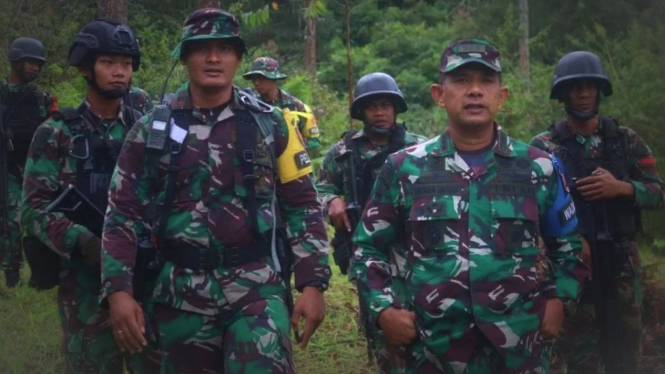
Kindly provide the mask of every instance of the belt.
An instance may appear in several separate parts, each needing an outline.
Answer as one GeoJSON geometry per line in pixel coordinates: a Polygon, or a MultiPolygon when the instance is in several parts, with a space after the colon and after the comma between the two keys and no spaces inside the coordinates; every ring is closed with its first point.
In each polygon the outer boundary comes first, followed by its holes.
{"type": "Polygon", "coordinates": [[[263,258],[271,255],[271,248],[270,243],[262,240],[252,245],[232,248],[227,248],[222,251],[218,251],[210,248],[199,248],[183,246],[165,246],[163,249],[164,258],[174,263],[180,267],[189,269],[210,271],[215,269],[221,265],[226,268],[231,268],[254,262],[258,262],[263,258]]]}

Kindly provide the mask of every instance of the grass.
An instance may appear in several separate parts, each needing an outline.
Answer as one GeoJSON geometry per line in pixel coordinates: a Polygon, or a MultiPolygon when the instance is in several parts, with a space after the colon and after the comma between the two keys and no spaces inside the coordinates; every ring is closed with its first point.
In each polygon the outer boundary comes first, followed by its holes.
{"type": "MultiPolygon", "coordinates": [[[[61,330],[56,305],[57,289],[44,292],[37,292],[24,285],[29,277],[29,269],[24,269],[22,273],[22,284],[11,290],[4,287],[4,277],[0,277],[0,374],[26,374],[30,373],[59,374],[64,371],[64,363],[60,350],[61,330]]],[[[306,374],[363,374],[372,372],[372,367],[367,365],[365,339],[359,334],[356,320],[357,302],[357,295],[354,288],[333,264],[334,272],[330,289],[326,292],[327,310],[327,317],[309,342],[308,350],[302,350],[294,344],[295,360],[298,372],[306,374]]]]}

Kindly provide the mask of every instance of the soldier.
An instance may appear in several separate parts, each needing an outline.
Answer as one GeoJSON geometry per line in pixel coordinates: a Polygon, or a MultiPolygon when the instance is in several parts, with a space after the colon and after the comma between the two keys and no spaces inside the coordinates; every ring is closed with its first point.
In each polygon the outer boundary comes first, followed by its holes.
{"type": "Polygon", "coordinates": [[[255,96],[259,99],[269,104],[287,111],[285,117],[292,115],[296,119],[300,133],[304,139],[306,149],[312,155],[317,154],[321,146],[319,130],[316,119],[310,107],[294,96],[279,87],[278,82],[287,78],[287,76],[279,71],[279,65],[276,60],[268,57],[261,57],[254,60],[251,67],[251,70],[243,75],[244,78],[252,81],[257,93],[255,96]]]}
{"type": "Polygon", "coordinates": [[[20,198],[24,167],[31,139],[37,127],[56,110],[57,99],[46,92],[37,88],[32,82],[37,79],[46,60],[44,47],[40,41],[30,38],[22,37],[13,41],[7,53],[11,66],[10,75],[0,82],[0,166],[1,172],[0,181],[0,266],[4,269],[6,286],[15,287],[20,279],[20,271],[23,261],[21,250],[21,233],[20,198]]]}
{"type": "MultiPolygon", "coordinates": [[[[141,115],[123,104],[122,97],[127,91],[134,71],[140,67],[140,48],[134,33],[124,24],[108,20],[95,20],[82,28],[71,45],[68,56],[70,65],[77,67],[87,84],[85,99],[77,108],[62,109],[37,129],[29,153],[25,173],[22,212],[26,232],[48,247],[46,255],[37,253],[36,258],[45,258],[48,253],[57,253],[56,260],[45,266],[56,267],[60,263],[58,299],[58,305],[64,337],[63,348],[67,373],[123,373],[123,356],[112,335],[108,311],[99,308],[101,232],[110,179],[122,142],[131,127],[130,119],[141,115]]],[[[43,269],[30,263],[34,273],[51,272],[49,268],[43,269]]]]}
{"type": "MultiPolygon", "coordinates": [[[[407,132],[405,125],[397,122],[397,114],[407,111],[407,104],[395,80],[388,74],[377,72],[363,76],[356,84],[354,100],[350,109],[352,119],[363,121],[364,127],[358,131],[349,131],[344,134],[341,140],[328,151],[319,172],[316,184],[320,200],[336,230],[332,243],[334,250],[333,256],[342,274],[347,274],[354,283],[356,278],[353,272],[349,273],[351,253],[351,238],[380,168],[389,154],[409,146],[425,141],[425,137],[407,132]],[[353,210],[347,215],[349,209],[353,210]]],[[[371,347],[370,352],[376,353],[378,363],[382,373],[396,372],[401,362],[390,360],[398,357],[385,349],[385,341],[381,333],[366,323],[366,312],[360,314],[360,325],[365,331],[371,347]]],[[[396,250],[391,253],[391,269],[395,282],[403,276],[403,266],[404,255],[396,250]]]]}
{"type": "Polygon", "coordinates": [[[355,251],[354,264],[360,292],[372,319],[383,331],[388,342],[407,351],[406,373],[547,373],[547,361],[542,359],[544,341],[557,336],[567,305],[578,297],[578,287],[587,270],[578,256],[582,243],[575,231],[574,205],[562,180],[559,163],[546,153],[508,137],[493,119],[508,96],[508,89],[502,85],[498,50],[483,40],[465,39],[450,43],[441,56],[439,83],[431,85],[431,97],[448,114],[448,126],[440,136],[390,155],[380,172],[354,237],[355,251]],[[405,304],[394,296],[388,253],[395,241],[402,241],[406,252],[405,304]],[[545,256],[539,256],[538,235],[543,236],[546,247],[545,256]]]}
{"type": "Polygon", "coordinates": [[[135,86],[131,86],[127,94],[122,98],[125,103],[141,113],[141,115],[145,115],[153,109],[154,105],[148,92],[140,88],[135,86]]]}
{"type": "MultiPolygon", "coordinates": [[[[532,145],[555,155],[564,162],[568,183],[573,187],[573,196],[580,221],[579,230],[590,242],[598,224],[589,214],[596,202],[605,202],[610,232],[616,254],[617,273],[608,276],[616,279],[619,295],[621,319],[621,341],[613,344],[620,344],[626,373],[638,373],[644,332],[642,299],[640,285],[641,263],[635,237],[640,227],[640,209],[663,209],[664,184],[657,171],[654,157],[643,139],[632,129],[619,125],[615,119],[598,115],[601,98],[612,95],[612,86],[599,58],[590,52],[576,51],[563,56],[557,66],[549,98],[564,103],[567,118],[552,125],[547,131],[536,136],[531,141],[532,145]]],[[[603,367],[599,346],[601,332],[597,328],[594,291],[591,282],[586,280],[576,314],[565,321],[563,338],[554,346],[553,373],[563,373],[566,366],[568,373],[603,373],[603,367]]],[[[581,258],[591,265],[590,248],[586,241],[581,258]]],[[[604,368],[608,372],[616,368],[604,368]]]]}
{"type": "Polygon", "coordinates": [[[132,129],[121,152],[109,193],[109,208],[106,215],[102,260],[103,299],[108,301],[117,343],[126,351],[143,353],[141,370],[149,372],[234,373],[294,373],[289,332],[290,293],[287,274],[292,267],[283,260],[292,257],[296,289],[302,292],[292,312],[291,324],[297,329],[300,316],[306,320],[302,344],[304,348],[325,315],[323,291],[327,288],[330,275],[327,256],[327,240],[321,209],[310,174],[311,166],[294,126],[287,127],[278,111],[233,86],[234,76],[246,52],[236,17],[219,9],[206,8],[195,11],[186,18],[181,39],[173,54],[186,68],[190,81],[177,92],[170,109],[158,105],[132,129]],[[165,260],[154,279],[152,296],[146,308],[151,308],[151,320],[146,321],[141,307],[133,298],[133,267],[140,238],[150,236],[145,231],[146,220],[153,229],[152,234],[158,250],[165,260]],[[157,332],[156,343],[146,347],[151,327],[157,332]],[[288,235],[288,244],[280,239],[288,235]]]}

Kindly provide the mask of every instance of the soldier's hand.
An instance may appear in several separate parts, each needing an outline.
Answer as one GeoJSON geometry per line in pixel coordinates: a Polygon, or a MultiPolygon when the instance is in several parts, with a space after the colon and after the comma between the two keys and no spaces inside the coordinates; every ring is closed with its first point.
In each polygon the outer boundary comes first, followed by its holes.
{"type": "Polygon", "coordinates": [[[540,327],[540,333],[544,339],[553,339],[559,337],[560,331],[565,315],[563,302],[559,299],[548,299],[547,301],[546,308],[543,320],[540,327]]]}
{"type": "Polygon", "coordinates": [[[341,230],[345,228],[349,232],[353,231],[352,230],[348,217],[346,213],[347,206],[347,202],[340,198],[336,198],[330,201],[328,211],[328,215],[330,218],[331,222],[336,229],[341,230]]]}
{"type": "Polygon", "coordinates": [[[592,172],[592,175],[578,180],[576,182],[577,189],[584,198],[588,201],[594,201],[611,199],[623,196],[628,197],[633,195],[634,191],[632,184],[618,180],[608,171],[599,167],[592,172]]]}
{"type": "Polygon", "coordinates": [[[115,340],[123,352],[135,353],[140,352],[147,343],[145,336],[145,323],[142,310],[140,306],[132,297],[129,293],[122,291],[118,291],[108,296],[108,301],[110,312],[111,326],[115,340]]]}
{"type": "Polygon", "coordinates": [[[411,311],[389,307],[380,314],[379,317],[378,323],[384,333],[386,338],[390,344],[399,347],[405,347],[412,343],[416,336],[415,313],[411,311]]]}
{"type": "Polygon", "coordinates": [[[305,287],[302,293],[295,304],[291,320],[292,327],[296,332],[298,331],[299,321],[302,316],[305,320],[305,327],[300,344],[301,348],[306,349],[310,338],[325,318],[326,312],[325,302],[323,292],[319,291],[316,287],[305,287]]]}

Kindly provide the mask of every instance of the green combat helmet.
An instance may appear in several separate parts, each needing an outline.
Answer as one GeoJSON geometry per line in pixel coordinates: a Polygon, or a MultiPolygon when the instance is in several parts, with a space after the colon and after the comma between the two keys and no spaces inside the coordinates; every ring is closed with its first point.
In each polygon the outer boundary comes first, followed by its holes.
{"type": "Polygon", "coordinates": [[[172,53],[172,57],[176,58],[180,58],[183,51],[183,47],[186,43],[199,40],[216,39],[228,39],[239,48],[239,51],[243,54],[248,53],[245,44],[239,33],[239,22],[235,16],[222,10],[213,8],[204,8],[192,12],[186,19],[183,26],[183,31],[179,43],[172,53]]]}
{"type": "Polygon", "coordinates": [[[259,57],[253,61],[250,71],[242,75],[245,79],[250,80],[256,75],[260,75],[268,79],[273,80],[281,80],[287,78],[287,75],[280,72],[278,62],[274,59],[267,57],[259,57]]]}

